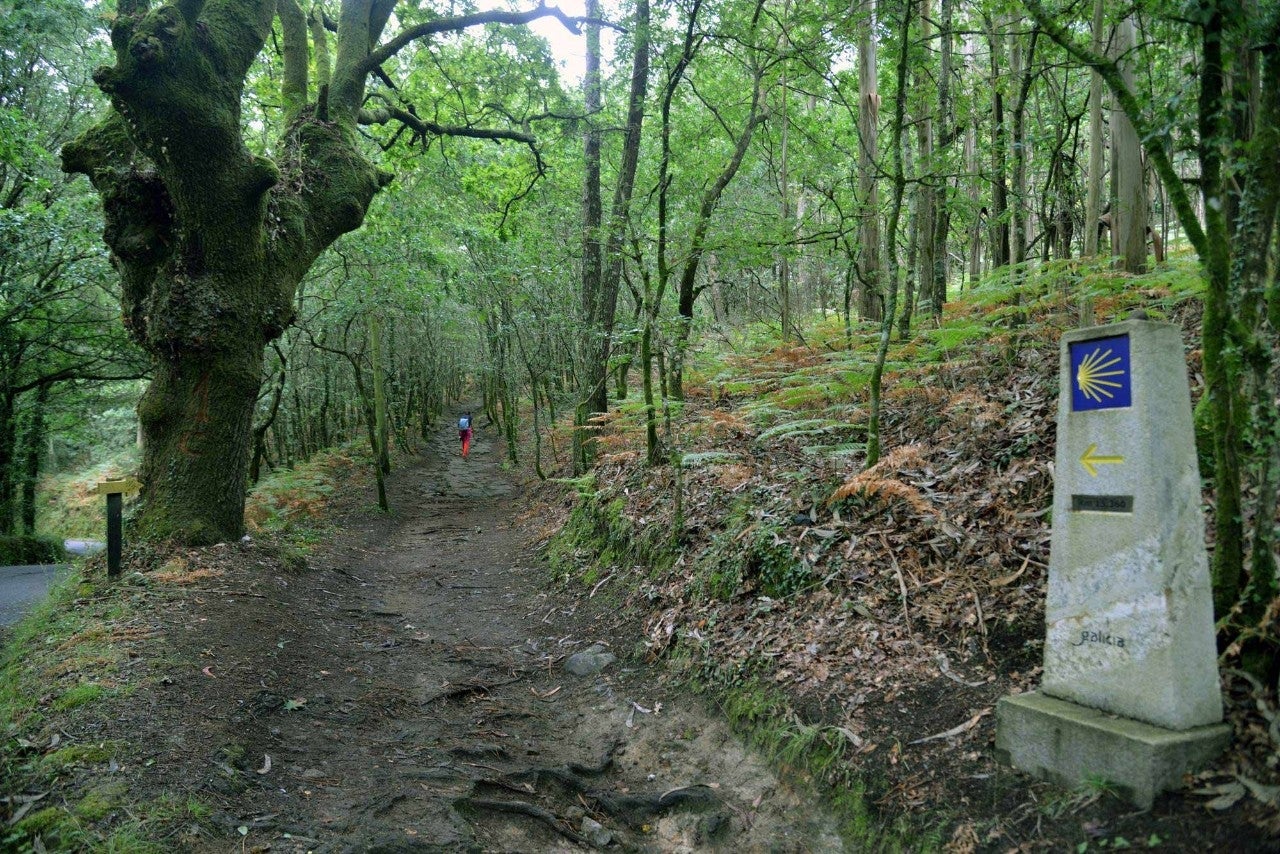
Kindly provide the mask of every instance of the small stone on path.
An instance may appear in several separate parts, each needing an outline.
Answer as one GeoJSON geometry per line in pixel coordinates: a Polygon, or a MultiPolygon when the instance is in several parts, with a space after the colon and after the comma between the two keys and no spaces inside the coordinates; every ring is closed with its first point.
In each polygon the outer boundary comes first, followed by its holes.
{"type": "Polygon", "coordinates": [[[613,840],[612,833],[603,827],[603,825],[589,817],[583,817],[579,833],[593,845],[600,848],[608,847],[613,840]]]}
{"type": "Polygon", "coordinates": [[[607,666],[616,660],[616,656],[608,651],[600,644],[595,644],[582,651],[571,655],[563,665],[563,669],[569,674],[579,676],[590,676],[599,673],[607,666]]]}

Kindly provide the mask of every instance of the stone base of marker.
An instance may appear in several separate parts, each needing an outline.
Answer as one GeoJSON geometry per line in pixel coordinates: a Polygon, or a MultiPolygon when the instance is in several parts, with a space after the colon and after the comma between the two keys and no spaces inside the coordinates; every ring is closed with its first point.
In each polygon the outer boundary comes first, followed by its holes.
{"type": "Polygon", "coordinates": [[[1203,768],[1226,748],[1231,738],[1230,724],[1220,723],[1176,731],[1107,713],[1039,693],[1028,693],[1004,697],[997,704],[996,752],[999,759],[1036,777],[1071,789],[1092,781],[1107,781],[1138,807],[1149,808],[1159,793],[1181,788],[1184,774],[1203,768]]]}

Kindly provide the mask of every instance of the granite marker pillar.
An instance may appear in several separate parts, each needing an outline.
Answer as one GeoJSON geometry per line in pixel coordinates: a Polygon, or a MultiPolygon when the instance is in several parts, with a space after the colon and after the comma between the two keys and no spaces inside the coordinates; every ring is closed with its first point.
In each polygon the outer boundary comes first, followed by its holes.
{"type": "Polygon", "coordinates": [[[1209,574],[1185,358],[1177,326],[1134,320],[1065,333],[1060,351],[1060,392],[1042,692],[1005,698],[998,704],[997,750],[1019,768],[1069,786],[1097,776],[1122,785],[1137,804],[1149,805],[1157,792],[1180,785],[1181,775],[1221,751],[1230,733],[1222,718],[1209,574]]]}

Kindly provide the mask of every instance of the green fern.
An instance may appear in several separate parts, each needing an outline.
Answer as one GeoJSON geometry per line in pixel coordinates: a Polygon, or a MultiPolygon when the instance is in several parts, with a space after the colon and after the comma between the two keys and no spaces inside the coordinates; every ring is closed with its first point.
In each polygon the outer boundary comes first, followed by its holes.
{"type": "Polygon", "coordinates": [[[823,419],[802,419],[802,420],[786,422],[774,426],[764,431],[757,437],[756,441],[761,443],[771,440],[823,435],[842,429],[848,428],[850,425],[823,419]]]}
{"type": "Polygon", "coordinates": [[[707,452],[690,453],[682,455],[679,465],[683,468],[694,468],[707,465],[727,464],[742,459],[739,454],[722,451],[711,451],[707,452]]]}

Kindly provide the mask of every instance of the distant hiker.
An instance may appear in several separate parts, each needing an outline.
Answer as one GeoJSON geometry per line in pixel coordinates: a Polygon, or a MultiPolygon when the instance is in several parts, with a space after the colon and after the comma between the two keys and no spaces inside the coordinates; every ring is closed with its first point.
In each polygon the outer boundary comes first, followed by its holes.
{"type": "Polygon", "coordinates": [[[472,437],[472,417],[470,412],[466,412],[458,421],[459,436],[461,441],[462,455],[464,459],[468,457],[470,445],[472,437]]]}

